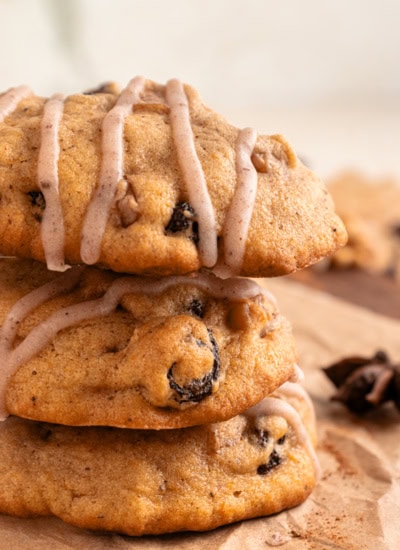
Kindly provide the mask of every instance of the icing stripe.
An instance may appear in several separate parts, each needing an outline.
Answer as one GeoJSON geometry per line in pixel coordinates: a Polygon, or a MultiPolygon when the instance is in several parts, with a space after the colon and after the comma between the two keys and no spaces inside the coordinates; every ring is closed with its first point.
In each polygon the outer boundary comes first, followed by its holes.
{"type": "Polygon", "coordinates": [[[37,307],[54,297],[69,291],[78,283],[83,269],[82,267],[74,267],[52,281],[32,291],[17,302],[9,312],[0,329],[0,357],[2,358],[0,382],[0,420],[4,420],[7,415],[4,404],[4,397],[5,389],[9,380],[13,373],[13,366],[10,360],[13,352],[12,345],[16,335],[19,326],[26,316],[37,307]]]}
{"type": "MultiPolygon", "coordinates": [[[[123,143],[124,121],[134,105],[138,103],[145,84],[144,78],[139,76],[132,79],[120,95],[115,105],[104,118],[102,126],[102,156],[99,181],[87,208],[82,228],[81,241],[81,258],[84,263],[91,264],[98,262],[101,252],[101,244],[118,183],[123,179],[123,143]]],[[[217,233],[215,215],[201,163],[197,155],[190,118],[190,108],[183,84],[178,79],[171,79],[166,86],[166,99],[170,109],[170,121],[178,160],[190,203],[193,207],[199,223],[199,236],[198,251],[203,266],[211,268],[216,266],[218,258],[217,233]]],[[[55,94],[45,105],[42,126],[42,141],[39,155],[38,170],[39,185],[45,197],[46,205],[41,228],[43,245],[48,268],[62,272],[69,267],[64,262],[64,226],[58,191],[58,171],[59,143],[57,137],[59,125],[62,115],[63,96],[55,94]]],[[[224,224],[224,263],[216,267],[215,272],[222,277],[239,273],[244,257],[246,241],[257,190],[257,173],[251,161],[251,155],[258,135],[252,128],[245,128],[239,132],[236,145],[236,161],[237,183],[224,224]]],[[[0,97],[0,121],[14,110],[22,99],[33,94],[26,85],[11,89],[0,97]]]]}
{"type": "Polygon", "coordinates": [[[4,118],[13,112],[17,107],[20,101],[34,94],[29,87],[23,85],[18,87],[12,88],[0,97],[0,122],[4,121],[4,118]]]}
{"type": "Polygon", "coordinates": [[[294,407],[281,399],[271,397],[267,397],[256,405],[247,410],[243,414],[250,417],[269,416],[280,416],[286,419],[295,431],[297,438],[300,444],[304,445],[312,461],[317,479],[320,477],[320,466],[319,461],[309,435],[303,423],[300,415],[294,407]]]}
{"type": "Polygon", "coordinates": [[[64,106],[64,95],[55,93],[47,102],[44,107],[43,118],[41,124],[41,142],[38,161],[38,180],[39,186],[44,196],[46,205],[41,224],[41,236],[48,269],[56,271],[64,271],[70,267],[64,263],[64,221],[58,189],[59,185],[58,168],[58,163],[60,148],[58,137],[60,122],[62,118],[64,106]]]}
{"type": "Polygon", "coordinates": [[[257,134],[255,130],[251,128],[245,128],[239,132],[236,144],[236,164],[237,182],[234,194],[225,219],[224,228],[224,255],[225,263],[233,274],[238,273],[242,265],[248,231],[250,224],[257,191],[258,178],[256,169],[251,161],[251,157],[257,138],[257,134]]]}
{"type": "Polygon", "coordinates": [[[108,217],[119,181],[124,177],[123,164],[123,142],[124,122],[126,117],[132,110],[133,105],[139,102],[145,81],[143,77],[138,76],[131,80],[128,85],[121,93],[115,105],[104,118],[102,126],[102,158],[99,182],[87,210],[82,229],[81,248],[81,257],[84,263],[93,264],[98,261],[101,251],[101,244],[108,217]]]}
{"type": "Polygon", "coordinates": [[[166,97],[170,110],[170,121],[179,165],[182,172],[190,203],[193,208],[198,219],[199,227],[199,238],[198,249],[203,266],[212,267],[216,264],[218,257],[216,224],[214,212],[202,167],[196,152],[193,134],[190,122],[190,113],[188,100],[181,82],[175,78],[167,82],[166,89],[166,97]]]}
{"type": "Polygon", "coordinates": [[[289,381],[281,385],[274,393],[281,395],[288,398],[293,397],[301,400],[302,399],[306,401],[313,417],[313,421],[315,422],[315,412],[313,404],[311,398],[307,392],[301,384],[289,381]]]}
{"type": "MultiPolygon", "coordinates": [[[[0,398],[4,399],[5,389],[8,381],[20,364],[29,360],[42,350],[55,336],[61,330],[85,320],[110,314],[117,306],[123,296],[130,293],[144,293],[150,295],[159,294],[176,285],[193,285],[203,290],[213,297],[239,301],[251,298],[262,294],[269,298],[269,293],[259,286],[253,281],[245,279],[233,279],[221,280],[210,274],[199,274],[195,276],[186,276],[166,277],[158,279],[129,277],[120,277],[113,282],[101,298],[72,305],[58,310],[34,328],[17,347],[12,347],[19,325],[26,316],[36,307],[52,297],[72,288],[78,282],[83,268],[73,268],[53,281],[33,291],[18,301],[11,310],[6,318],[0,331],[0,352],[2,359],[2,370],[0,380],[0,398]]],[[[4,404],[0,402],[0,411],[3,421],[6,416],[4,404]]]]}

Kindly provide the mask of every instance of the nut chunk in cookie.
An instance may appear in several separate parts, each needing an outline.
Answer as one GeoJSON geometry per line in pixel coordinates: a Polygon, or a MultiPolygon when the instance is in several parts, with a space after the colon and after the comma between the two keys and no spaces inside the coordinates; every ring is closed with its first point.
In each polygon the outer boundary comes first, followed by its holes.
{"type": "Polygon", "coordinates": [[[174,78],[163,85],[135,76],[121,92],[109,85],[89,93],[77,94],[67,97],[57,93],[48,99],[36,96],[26,87],[15,88],[0,96],[0,254],[43,260],[51,270],[63,271],[73,264],[99,265],[118,272],[157,276],[186,274],[207,267],[221,274],[260,277],[282,275],[307,266],[332,253],[346,242],[346,234],[342,222],[334,213],[333,204],[323,184],[298,158],[286,140],[280,135],[264,136],[251,128],[237,129],[203,103],[196,90],[174,78]]]}
{"type": "Polygon", "coordinates": [[[75,267],[63,273],[49,272],[44,264],[30,260],[0,259],[0,351],[2,366],[0,385],[3,417],[8,413],[35,420],[72,425],[101,425],[134,428],[176,428],[227,419],[253,405],[293,375],[296,354],[290,325],[278,310],[273,296],[252,281],[240,278],[220,279],[213,274],[199,273],[193,275],[156,278],[122,275],[92,267],[75,267]]]}

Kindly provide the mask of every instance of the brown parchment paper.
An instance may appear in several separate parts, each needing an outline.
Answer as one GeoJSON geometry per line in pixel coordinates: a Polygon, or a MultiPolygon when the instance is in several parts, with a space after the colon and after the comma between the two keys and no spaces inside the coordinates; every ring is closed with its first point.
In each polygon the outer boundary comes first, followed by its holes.
{"type": "Polygon", "coordinates": [[[316,407],[318,421],[319,443],[318,452],[322,467],[322,476],[318,485],[308,500],[300,506],[272,517],[243,522],[205,533],[189,533],[156,537],[131,538],[117,535],[95,534],[71,527],[54,518],[34,519],[19,519],[0,515],[0,550],[39,549],[142,549],[152,550],[183,549],[254,550],[280,547],[286,550],[316,549],[375,550],[397,550],[400,546],[400,414],[390,405],[363,418],[352,416],[342,405],[328,401],[334,389],[319,369],[333,361],[351,354],[369,354],[384,348],[395,360],[400,362],[400,322],[373,313],[287,280],[268,280],[266,286],[277,296],[282,312],[292,321],[298,344],[300,363],[306,374],[304,384],[310,393],[316,407]]]}

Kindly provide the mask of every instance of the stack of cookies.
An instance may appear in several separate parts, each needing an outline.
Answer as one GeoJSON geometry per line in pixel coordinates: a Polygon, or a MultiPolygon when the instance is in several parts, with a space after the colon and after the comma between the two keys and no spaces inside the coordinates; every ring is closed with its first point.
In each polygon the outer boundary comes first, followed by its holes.
{"type": "Polygon", "coordinates": [[[301,384],[292,332],[271,294],[249,278],[283,275],[316,262],[345,243],[346,232],[321,181],[302,164],[282,136],[259,136],[251,127],[239,131],[204,105],[194,89],[174,79],[164,86],[136,76],[121,93],[114,85],[67,97],[57,94],[48,99],[37,97],[24,85],[0,95],[0,254],[0,362],[0,512],[22,517],[54,515],[78,527],[137,535],[208,529],[239,520],[274,513],[304,501],[316,482],[315,427],[312,405],[301,384]]]}

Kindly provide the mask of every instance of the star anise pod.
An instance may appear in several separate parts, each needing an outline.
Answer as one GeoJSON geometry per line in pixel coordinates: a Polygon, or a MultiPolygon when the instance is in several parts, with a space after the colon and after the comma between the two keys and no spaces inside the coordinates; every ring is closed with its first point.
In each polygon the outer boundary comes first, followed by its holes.
{"type": "Polygon", "coordinates": [[[391,362],[387,353],[378,350],[371,358],[356,356],[348,357],[327,367],[323,368],[324,372],[337,388],[337,392],[330,399],[341,402],[350,410],[355,413],[362,414],[378,407],[387,401],[393,401],[400,412],[400,365],[396,365],[391,362]]]}

